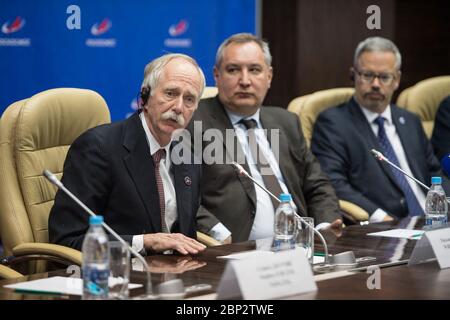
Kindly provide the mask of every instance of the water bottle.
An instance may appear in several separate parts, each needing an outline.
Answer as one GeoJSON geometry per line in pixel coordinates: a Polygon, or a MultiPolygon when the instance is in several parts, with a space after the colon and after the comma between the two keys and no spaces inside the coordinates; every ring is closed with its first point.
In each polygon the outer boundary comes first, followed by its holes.
{"type": "Polygon", "coordinates": [[[108,288],[109,266],[109,251],[108,238],[102,226],[103,220],[103,216],[93,216],[89,218],[90,227],[82,244],[82,262],[83,284],[83,300],[91,300],[104,299],[108,298],[108,288]]]}
{"type": "Polygon", "coordinates": [[[292,199],[290,194],[280,194],[279,198],[281,202],[278,207],[275,213],[274,238],[274,247],[276,250],[291,249],[295,248],[295,237],[297,230],[297,219],[295,215],[295,212],[290,203],[292,199]]]}
{"type": "Polygon", "coordinates": [[[446,199],[446,195],[444,190],[441,185],[442,181],[441,177],[432,177],[431,183],[432,183],[431,187],[427,194],[425,206],[425,229],[430,229],[441,226],[447,223],[447,219],[448,207],[446,199]]]}

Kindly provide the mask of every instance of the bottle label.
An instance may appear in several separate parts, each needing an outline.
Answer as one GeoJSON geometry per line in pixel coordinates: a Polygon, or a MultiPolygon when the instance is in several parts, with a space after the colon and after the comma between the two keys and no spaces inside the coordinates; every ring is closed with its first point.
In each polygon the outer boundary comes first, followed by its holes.
{"type": "Polygon", "coordinates": [[[101,268],[93,266],[88,266],[83,268],[83,291],[84,295],[87,295],[100,298],[107,297],[108,295],[108,286],[109,268],[101,268]]]}

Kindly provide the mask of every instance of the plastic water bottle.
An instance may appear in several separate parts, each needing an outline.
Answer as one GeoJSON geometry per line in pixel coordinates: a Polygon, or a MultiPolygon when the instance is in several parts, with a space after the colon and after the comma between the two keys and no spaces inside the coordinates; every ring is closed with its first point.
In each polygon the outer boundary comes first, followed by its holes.
{"type": "Polygon", "coordinates": [[[275,219],[274,232],[275,236],[274,243],[274,247],[276,250],[291,249],[295,248],[295,237],[297,230],[297,219],[293,208],[290,203],[292,199],[290,194],[280,194],[279,198],[281,202],[278,207],[275,213],[275,219]]]}
{"type": "Polygon", "coordinates": [[[83,284],[83,293],[82,298],[85,300],[100,299],[104,299],[108,298],[109,257],[109,251],[108,238],[102,226],[103,220],[102,216],[93,216],[89,218],[90,227],[85,237],[82,247],[82,262],[83,284]]]}
{"type": "Polygon", "coordinates": [[[431,187],[427,194],[425,208],[425,228],[430,229],[441,226],[447,223],[448,205],[446,199],[446,195],[444,190],[441,185],[442,181],[441,177],[432,177],[431,183],[432,183],[431,187]]]}

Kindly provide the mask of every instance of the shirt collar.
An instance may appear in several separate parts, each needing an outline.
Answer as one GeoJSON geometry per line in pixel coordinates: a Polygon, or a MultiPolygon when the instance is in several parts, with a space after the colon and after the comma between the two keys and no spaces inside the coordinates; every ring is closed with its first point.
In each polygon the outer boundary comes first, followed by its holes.
{"type": "Polygon", "coordinates": [[[257,128],[261,128],[262,126],[260,122],[260,109],[257,110],[253,115],[249,116],[245,116],[231,111],[226,108],[225,109],[225,110],[233,126],[238,125],[244,125],[239,123],[242,119],[250,120],[251,119],[255,120],[257,124],[257,128]]]}
{"type": "Polygon", "coordinates": [[[167,156],[169,154],[170,142],[165,146],[161,147],[150,131],[146,122],[144,115],[142,111],[139,115],[143,127],[145,132],[148,144],[149,144],[150,154],[154,155],[159,149],[164,148],[167,156]]]}
{"type": "Polygon", "coordinates": [[[389,125],[392,124],[392,117],[390,105],[388,104],[387,108],[380,114],[372,111],[368,109],[363,107],[358,104],[364,115],[369,123],[373,123],[375,119],[379,117],[380,116],[384,118],[386,123],[389,125]]]}

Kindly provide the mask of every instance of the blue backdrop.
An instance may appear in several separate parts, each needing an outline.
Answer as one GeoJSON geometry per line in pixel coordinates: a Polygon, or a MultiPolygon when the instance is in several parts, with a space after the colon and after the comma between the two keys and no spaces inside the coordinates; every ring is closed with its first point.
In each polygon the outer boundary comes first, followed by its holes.
{"type": "Polygon", "coordinates": [[[212,73],[216,49],[225,38],[234,33],[241,32],[256,32],[256,8],[258,0],[200,0],[190,1],[174,0],[170,1],[150,0],[75,0],[16,0],[0,2],[0,114],[11,103],[47,89],[59,87],[74,87],[91,89],[100,93],[106,100],[111,112],[112,120],[122,119],[132,112],[136,102],[136,96],[139,91],[145,65],[154,58],[168,52],[178,52],[190,55],[196,59],[204,71],[208,85],[214,85],[212,73]],[[71,26],[76,21],[72,15],[73,11],[66,12],[69,5],[77,5],[80,10],[80,29],[68,29],[67,24],[68,18],[71,26]]]}

